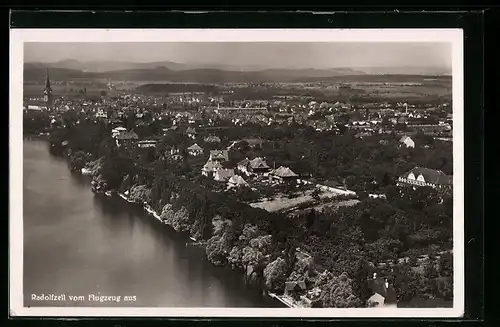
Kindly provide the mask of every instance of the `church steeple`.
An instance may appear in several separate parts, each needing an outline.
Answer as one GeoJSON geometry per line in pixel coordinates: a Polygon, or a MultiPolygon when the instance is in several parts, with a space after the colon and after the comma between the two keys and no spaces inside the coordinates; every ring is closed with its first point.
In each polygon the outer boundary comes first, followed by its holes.
{"type": "Polygon", "coordinates": [[[50,109],[52,105],[52,91],[50,83],[49,72],[48,67],[47,69],[46,78],[44,92],[44,102],[46,103],[47,109],[50,109]]]}

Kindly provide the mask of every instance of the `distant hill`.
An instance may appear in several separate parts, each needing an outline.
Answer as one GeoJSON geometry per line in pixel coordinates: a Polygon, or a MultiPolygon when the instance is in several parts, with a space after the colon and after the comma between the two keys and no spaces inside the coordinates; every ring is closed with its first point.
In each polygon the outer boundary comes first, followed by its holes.
{"type": "MultiPolygon", "coordinates": [[[[247,82],[251,83],[270,82],[288,82],[310,78],[322,78],[348,74],[362,74],[364,73],[352,70],[342,69],[338,71],[334,69],[327,70],[307,69],[292,70],[286,69],[271,69],[259,71],[232,71],[216,69],[202,69],[174,70],[165,66],[154,66],[157,63],[150,63],[153,67],[149,68],[118,70],[113,70],[102,72],[90,72],[72,68],[56,68],[35,63],[30,63],[25,65],[24,70],[24,80],[40,80],[46,77],[46,68],[50,69],[50,75],[52,79],[58,79],[62,80],[74,78],[108,78],[113,80],[136,81],[165,81],[187,83],[212,83],[247,82]]],[[[70,65],[76,65],[74,62],[70,65]]]]}
{"type": "Polygon", "coordinates": [[[96,61],[82,62],[72,59],[64,60],[52,63],[44,63],[34,62],[25,64],[25,68],[58,68],[80,70],[87,72],[99,72],[114,71],[136,69],[152,69],[159,66],[163,66],[173,70],[180,70],[189,69],[192,68],[186,65],[169,61],[143,63],[139,63],[115,61],[96,61]]]}
{"type": "MultiPolygon", "coordinates": [[[[68,59],[52,63],[43,63],[37,62],[25,63],[25,68],[59,68],[80,70],[88,72],[103,72],[125,70],[148,69],[153,69],[157,67],[164,67],[171,70],[177,71],[186,70],[207,69],[242,72],[250,72],[270,70],[274,70],[269,67],[258,65],[244,65],[212,64],[192,64],[180,63],[169,61],[145,62],[146,63],[136,62],[112,61],[94,61],[82,62],[72,59],[68,59]]],[[[309,69],[312,71],[323,71],[325,74],[330,71],[339,74],[363,74],[362,70],[357,72],[349,68],[334,68],[332,69],[309,69]]],[[[279,70],[293,71],[300,70],[305,70],[288,67],[278,67],[279,70]]]]}
{"type": "Polygon", "coordinates": [[[399,67],[371,67],[353,68],[363,72],[370,75],[382,74],[391,75],[451,75],[451,70],[441,67],[425,66],[427,67],[405,66],[399,67]]]}
{"type": "Polygon", "coordinates": [[[25,68],[59,68],[79,70],[87,72],[103,72],[124,70],[147,69],[153,69],[157,67],[164,67],[171,70],[178,71],[184,70],[207,69],[241,72],[251,72],[271,70],[294,71],[302,71],[306,70],[318,72],[331,72],[337,75],[384,74],[428,75],[450,75],[452,70],[439,67],[428,66],[422,67],[411,66],[391,67],[354,67],[303,69],[299,69],[287,66],[279,67],[267,67],[263,65],[240,65],[218,64],[205,64],[181,63],[170,61],[144,62],[109,61],[93,61],[83,62],[72,59],[67,59],[52,63],[45,63],[37,62],[25,63],[25,68]]]}
{"type": "MultiPolygon", "coordinates": [[[[180,83],[231,83],[294,82],[305,82],[337,80],[344,78],[359,80],[360,76],[379,75],[381,71],[378,67],[367,73],[359,69],[345,68],[317,69],[275,69],[249,70],[234,70],[211,68],[193,68],[189,65],[166,61],[146,63],[108,62],[103,61],[83,63],[75,60],[65,60],[55,63],[25,63],[24,68],[24,80],[29,81],[44,80],[46,73],[46,69],[50,68],[50,75],[51,79],[65,80],[77,78],[103,78],[122,81],[158,81],[180,83]]],[[[404,71],[404,68],[394,69],[387,74],[401,74],[396,72],[404,71]]],[[[422,73],[416,74],[412,70],[402,74],[410,74],[418,75],[423,73],[422,69],[418,70],[422,73]]]]}

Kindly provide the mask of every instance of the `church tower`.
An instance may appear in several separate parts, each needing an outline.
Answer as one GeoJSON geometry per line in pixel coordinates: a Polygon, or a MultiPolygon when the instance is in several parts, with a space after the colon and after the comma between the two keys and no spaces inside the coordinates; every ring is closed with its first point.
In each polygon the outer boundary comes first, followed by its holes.
{"type": "Polygon", "coordinates": [[[47,70],[46,79],[44,91],[44,101],[48,110],[52,108],[52,91],[50,83],[49,74],[48,68],[47,70]]]}

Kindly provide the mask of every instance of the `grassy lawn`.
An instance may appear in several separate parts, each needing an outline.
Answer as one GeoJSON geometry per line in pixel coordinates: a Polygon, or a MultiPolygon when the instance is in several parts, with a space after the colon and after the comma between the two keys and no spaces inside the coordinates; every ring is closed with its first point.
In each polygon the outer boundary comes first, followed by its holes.
{"type": "Polygon", "coordinates": [[[329,207],[334,207],[336,208],[346,206],[353,206],[359,203],[360,201],[356,199],[352,199],[350,200],[346,200],[337,202],[323,203],[313,207],[315,210],[319,211],[329,207]]]}
{"type": "MultiPolygon", "coordinates": [[[[310,202],[314,202],[312,195],[313,190],[308,190],[303,193],[299,193],[300,195],[293,198],[289,198],[283,195],[277,195],[274,199],[270,200],[269,199],[253,203],[249,204],[253,207],[263,209],[269,212],[272,212],[289,209],[310,202]]],[[[336,194],[326,192],[320,194],[320,199],[331,199],[335,198],[336,194]]]]}

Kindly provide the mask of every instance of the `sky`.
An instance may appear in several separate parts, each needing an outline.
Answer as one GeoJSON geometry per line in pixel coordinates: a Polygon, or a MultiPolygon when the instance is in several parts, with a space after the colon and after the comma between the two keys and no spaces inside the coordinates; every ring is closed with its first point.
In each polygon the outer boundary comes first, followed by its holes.
{"type": "Polygon", "coordinates": [[[232,42],[220,43],[176,43],[170,42],[150,43],[25,43],[24,54],[26,62],[55,62],[67,59],[74,59],[80,61],[111,61],[144,62],[169,61],[191,64],[222,64],[229,65],[301,68],[371,67],[436,67],[450,69],[452,62],[451,43],[404,43],[400,42],[386,43],[342,43],[338,42],[310,43],[288,43],[280,42],[258,43],[238,43],[232,42]]]}

